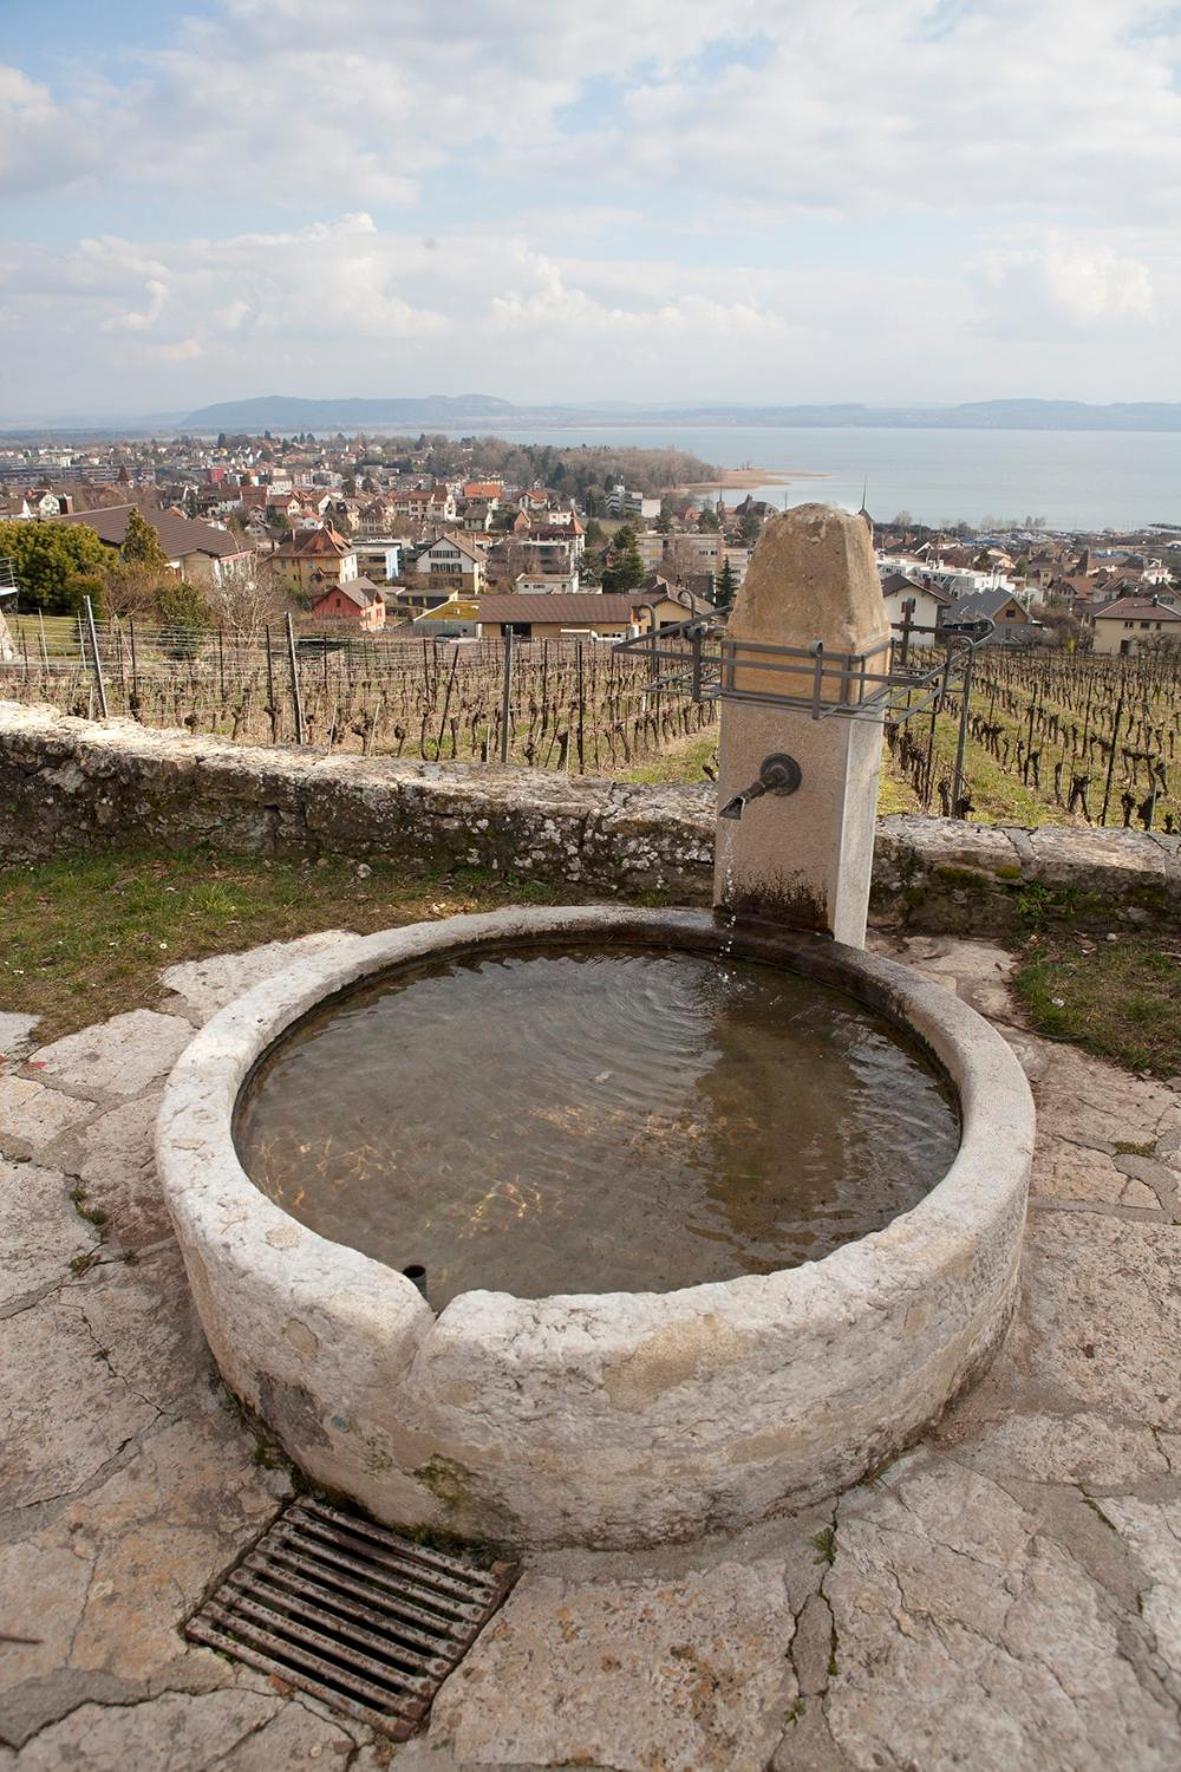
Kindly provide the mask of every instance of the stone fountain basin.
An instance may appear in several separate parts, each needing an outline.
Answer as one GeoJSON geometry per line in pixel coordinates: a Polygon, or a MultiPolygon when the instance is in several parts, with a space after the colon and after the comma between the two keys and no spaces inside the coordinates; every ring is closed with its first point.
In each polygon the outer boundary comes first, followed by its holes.
{"type": "Polygon", "coordinates": [[[472,915],[376,934],[299,961],[227,1006],[193,1039],[169,1077],[156,1129],[159,1171],[202,1325],[224,1379],[317,1485],[354,1498],[379,1519],[522,1544],[628,1546],[686,1538],[743,1525],[841,1490],[912,1442],[985,1367],[1004,1332],[1014,1302],[1034,1136],[1034,1107],[1025,1075],[1004,1039],[962,1001],[903,966],[815,936],[719,926],[707,913],[594,906],[472,915]],[[916,1037],[946,1074],[959,1100],[962,1142],[950,1169],[918,1205],[879,1230],[804,1266],[664,1293],[569,1294],[529,1300],[483,1290],[460,1294],[438,1316],[400,1272],[307,1229],[261,1193],[242,1168],[232,1136],[236,1101],[259,1059],[296,1021],[338,992],[402,964],[477,949],[588,938],[769,960],[851,994],[916,1037]]]}

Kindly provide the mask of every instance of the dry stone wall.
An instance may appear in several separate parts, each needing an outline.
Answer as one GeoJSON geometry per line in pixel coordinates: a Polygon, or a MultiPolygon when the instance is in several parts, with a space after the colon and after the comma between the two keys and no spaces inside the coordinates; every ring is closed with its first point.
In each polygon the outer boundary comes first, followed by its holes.
{"type": "MultiPolygon", "coordinates": [[[[514,878],[582,886],[591,897],[653,894],[690,906],[710,903],[715,794],[712,786],[641,786],[518,769],[331,755],[286,747],[249,747],[115,720],[101,726],[37,706],[0,703],[0,864],[13,865],[80,851],[144,845],[180,849],[206,844],[263,856],[387,860],[436,871],[471,865],[514,878]]],[[[878,821],[871,918],[878,925],[923,931],[1001,934],[1018,923],[1059,918],[1094,927],[1181,919],[1181,838],[1135,832],[984,827],[933,818],[896,816],[878,821]]]]}

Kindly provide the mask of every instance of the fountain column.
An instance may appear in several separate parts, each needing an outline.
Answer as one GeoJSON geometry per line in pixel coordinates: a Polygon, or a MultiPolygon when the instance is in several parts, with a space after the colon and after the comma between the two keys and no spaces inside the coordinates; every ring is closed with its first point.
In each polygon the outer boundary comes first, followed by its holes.
{"type": "Polygon", "coordinates": [[[828,665],[819,690],[822,707],[868,694],[857,667],[841,675],[837,661],[869,657],[868,671],[888,670],[890,629],[866,520],[827,506],[808,503],[770,521],[762,533],[727,626],[728,660],[723,680],[714,899],[719,911],[830,935],[857,948],[864,946],[871,875],[882,736],[882,713],[851,717],[836,713],[817,719],[809,705],[817,691],[814,663],[818,644],[828,665]],[[801,705],[777,706],[741,699],[750,694],[786,695],[801,705]],[[789,660],[756,650],[760,646],[793,648],[811,657],[789,660]]]}

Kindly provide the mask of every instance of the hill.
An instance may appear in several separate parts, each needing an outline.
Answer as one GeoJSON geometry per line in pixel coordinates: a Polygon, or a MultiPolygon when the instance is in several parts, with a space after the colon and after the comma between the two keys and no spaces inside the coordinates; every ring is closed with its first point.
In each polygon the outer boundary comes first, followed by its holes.
{"type": "Polygon", "coordinates": [[[511,417],[516,409],[505,401],[487,395],[473,394],[454,397],[432,396],[417,398],[310,398],[269,396],[217,403],[192,412],[183,423],[202,430],[225,430],[256,434],[265,430],[288,432],[295,430],[357,430],[369,425],[420,427],[434,425],[452,426],[472,420],[511,417]]]}

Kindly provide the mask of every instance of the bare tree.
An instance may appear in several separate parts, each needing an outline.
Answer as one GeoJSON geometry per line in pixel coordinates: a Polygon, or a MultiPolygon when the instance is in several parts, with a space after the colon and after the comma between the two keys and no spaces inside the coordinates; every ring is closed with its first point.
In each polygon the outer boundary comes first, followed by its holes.
{"type": "Polygon", "coordinates": [[[257,571],[253,558],[208,588],[205,594],[214,624],[239,639],[254,640],[262,633],[267,623],[281,618],[287,606],[283,587],[273,573],[257,571]]]}

